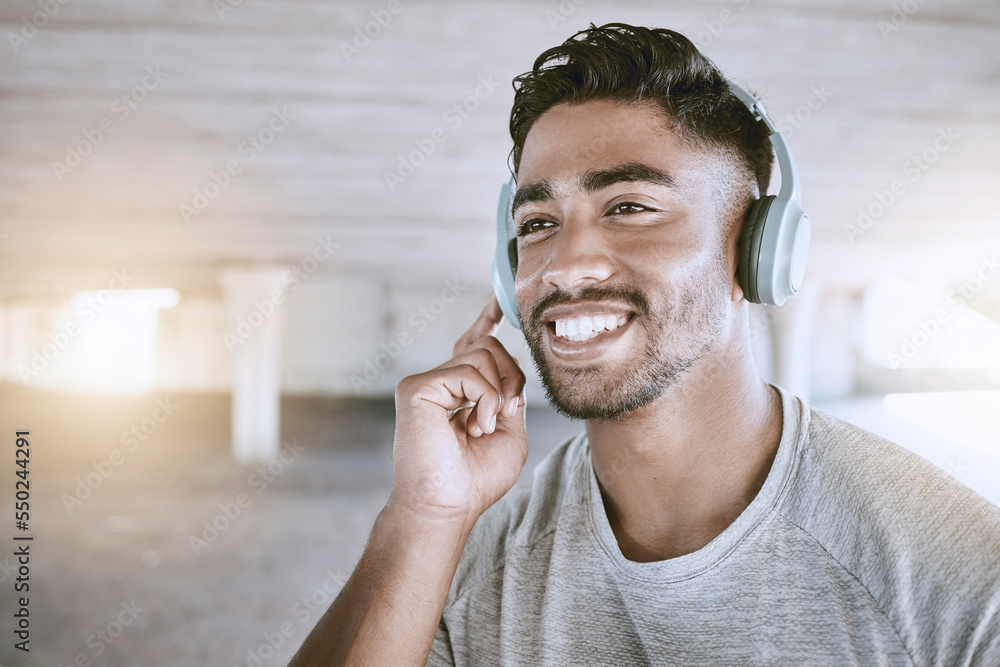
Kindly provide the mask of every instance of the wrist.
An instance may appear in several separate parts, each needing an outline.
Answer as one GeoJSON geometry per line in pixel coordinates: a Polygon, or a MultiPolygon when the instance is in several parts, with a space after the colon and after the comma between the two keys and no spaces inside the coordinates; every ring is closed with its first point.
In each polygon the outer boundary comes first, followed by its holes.
{"type": "Polygon", "coordinates": [[[466,539],[479,516],[473,512],[456,509],[443,509],[415,507],[399,498],[393,493],[375,521],[380,526],[395,534],[409,534],[428,537],[438,540],[449,537],[466,539]]]}

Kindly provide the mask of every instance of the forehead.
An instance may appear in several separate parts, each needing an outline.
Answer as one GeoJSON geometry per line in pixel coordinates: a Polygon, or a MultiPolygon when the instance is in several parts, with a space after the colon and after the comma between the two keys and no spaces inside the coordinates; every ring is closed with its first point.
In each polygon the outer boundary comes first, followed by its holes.
{"type": "Polygon", "coordinates": [[[533,125],[526,138],[518,171],[518,184],[527,184],[543,180],[551,182],[567,181],[588,170],[607,168],[626,163],[642,163],[673,172],[689,167],[697,152],[670,127],[670,120],[660,108],[650,103],[626,104],[602,99],[579,104],[563,103],[548,110],[533,125]]]}

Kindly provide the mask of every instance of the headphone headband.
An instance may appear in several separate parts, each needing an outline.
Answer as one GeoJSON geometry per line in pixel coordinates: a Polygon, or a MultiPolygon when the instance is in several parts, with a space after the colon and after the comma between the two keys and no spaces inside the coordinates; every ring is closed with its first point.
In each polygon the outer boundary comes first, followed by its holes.
{"type": "Polygon", "coordinates": [[[770,132],[769,137],[775,150],[776,158],[778,162],[781,176],[781,188],[777,197],[786,201],[794,200],[800,201],[799,183],[796,164],[786,141],[784,137],[769,118],[759,101],[748,91],[732,81],[728,81],[730,91],[748,107],[758,121],[764,122],[770,132]]]}

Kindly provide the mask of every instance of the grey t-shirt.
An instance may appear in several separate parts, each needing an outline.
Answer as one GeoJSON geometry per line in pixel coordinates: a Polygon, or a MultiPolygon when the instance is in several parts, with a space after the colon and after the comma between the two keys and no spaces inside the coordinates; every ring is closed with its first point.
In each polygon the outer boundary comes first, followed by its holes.
{"type": "Polygon", "coordinates": [[[584,433],[558,448],[536,469],[532,488],[515,488],[479,518],[463,554],[429,658],[429,665],[948,665],[1000,666],[1000,509],[925,460],[892,443],[804,404],[800,399],[781,389],[784,431],[766,483],[745,511],[713,541],[696,552],[659,562],[637,563],[623,557],[606,516],[584,433]]]}

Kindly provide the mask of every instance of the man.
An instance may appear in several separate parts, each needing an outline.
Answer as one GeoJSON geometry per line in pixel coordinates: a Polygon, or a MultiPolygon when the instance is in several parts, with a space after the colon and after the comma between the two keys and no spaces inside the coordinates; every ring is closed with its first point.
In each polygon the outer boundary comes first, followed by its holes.
{"type": "Polygon", "coordinates": [[[737,279],[737,243],[746,211],[767,186],[772,163],[765,130],[729,92],[725,78],[685,37],[673,32],[613,24],[582,32],[539,57],[533,70],[518,78],[511,126],[517,186],[513,214],[517,231],[516,299],[527,340],[551,401],[563,413],[585,420],[586,432],[560,447],[536,469],[532,488],[510,492],[526,457],[522,371],[492,334],[503,318],[495,298],[456,346],[454,358],[433,370],[404,379],[397,388],[393,491],[356,570],[292,664],[761,665],[781,664],[1000,665],[1000,509],[907,450],[816,410],[758,377],[751,354],[746,300],[737,279]]]}

